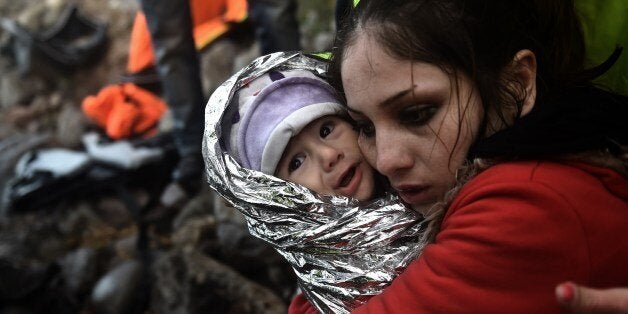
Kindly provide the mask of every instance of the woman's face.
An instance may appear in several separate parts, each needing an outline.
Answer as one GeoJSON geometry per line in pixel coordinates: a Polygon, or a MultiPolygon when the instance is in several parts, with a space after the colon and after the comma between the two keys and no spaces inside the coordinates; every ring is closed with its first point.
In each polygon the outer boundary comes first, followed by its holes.
{"type": "Polygon", "coordinates": [[[355,198],[362,201],[370,199],[374,193],[375,185],[374,170],[364,159],[358,146],[357,134],[350,123],[336,116],[325,116],[310,123],[298,134],[291,139],[287,146],[277,167],[275,175],[282,179],[300,184],[319,193],[331,195],[341,195],[355,198]]]}
{"type": "Polygon", "coordinates": [[[341,67],[343,85],[351,117],[356,120],[359,133],[358,143],[367,161],[388,178],[392,186],[404,201],[420,212],[425,212],[434,202],[439,201],[454,184],[456,171],[463,163],[466,155],[478,132],[482,113],[480,97],[466,78],[460,77],[457,81],[435,65],[393,58],[373,39],[361,33],[347,50],[341,67]]]}

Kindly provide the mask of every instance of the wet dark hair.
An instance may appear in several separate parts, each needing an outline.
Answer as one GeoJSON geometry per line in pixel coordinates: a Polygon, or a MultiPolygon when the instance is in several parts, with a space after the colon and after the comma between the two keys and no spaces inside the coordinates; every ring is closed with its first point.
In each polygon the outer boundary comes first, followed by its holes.
{"type": "Polygon", "coordinates": [[[608,70],[618,58],[621,50],[617,49],[607,61],[591,69],[585,69],[585,47],[581,26],[571,0],[362,0],[345,21],[336,37],[329,72],[331,84],[342,92],[340,68],[345,55],[359,33],[363,32],[375,39],[393,56],[405,60],[420,61],[435,64],[455,78],[461,73],[471,79],[478,91],[484,107],[485,116],[492,111],[505,123],[520,115],[525,95],[523,88],[511,88],[518,83],[506,69],[511,63],[516,53],[523,49],[529,49],[535,54],[537,63],[537,104],[570,88],[592,85],[591,81],[608,70]],[[504,113],[515,114],[506,118],[504,113]]]}

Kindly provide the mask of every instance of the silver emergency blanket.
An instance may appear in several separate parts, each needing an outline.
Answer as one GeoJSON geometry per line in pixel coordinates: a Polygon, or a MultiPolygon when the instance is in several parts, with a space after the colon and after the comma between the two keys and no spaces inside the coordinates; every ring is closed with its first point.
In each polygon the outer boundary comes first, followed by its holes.
{"type": "Polygon", "coordinates": [[[365,302],[368,296],[379,294],[407,265],[419,255],[426,242],[425,230],[428,223],[419,214],[406,207],[396,196],[389,193],[371,202],[365,203],[347,197],[320,195],[300,185],[242,167],[224,151],[224,137],[229,136],[229,126],[221,124],[221,119],[229,108],[234,92],[249,82],[270,70],[306,69],[324,76],[327,63],[315,57],[299,53],[275,53],[257,59],[226,81],[213,94],[206,105],[203,149],[208,183],[222,197],[245,216],[251,234],[271,244],[292,266],[297,276],[300,288],[307,298],[321,313],[347,313],[365,302]]]}

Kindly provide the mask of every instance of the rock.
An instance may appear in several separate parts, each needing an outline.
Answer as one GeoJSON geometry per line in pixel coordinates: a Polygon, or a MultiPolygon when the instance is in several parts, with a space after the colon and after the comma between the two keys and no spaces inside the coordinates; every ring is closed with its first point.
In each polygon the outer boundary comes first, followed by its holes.
{"type": "Polygon", "coordinates": [[[115,228],[120,229],[128,226],[134,223],[133,218],[130,213],[126,206],[119,198],[110,196],[104,196],[97,202],[96,210],[101,219],[111,226],[115,228]]]}
{"type": "Polygon", "coordinates": [[[79,248],[60,259],[59,263],[64,281],[69,290],[75,295],[86,295],[91,289],[92,285],[96,282],[98,274],[98,256],[96,250],[91,248],[79,248]]]}
{"type": "Polygon", "coordinates": [[[98,314],[112,314],[135,313],[136,307],[142,305],[139,298],[142,292],[144,266],[136,260],[129,260],[112,269],[97,282],[91,294],[90,301],[94,312],[98,314]]]}
{"type": "Polygon", "coordinates": [[[223,258],[232,266],[242,271],[246,271],[252,269],[259,269],[261,265],[265,265],[277,261],[277,259],[273,254],[273,249],[265,242],[250,235],[246,227],[227,222],[223,222],[217,226],[216,231],[217,238],[223,258]]]}
{"type": "Polygon", "coordinates": [[[57,225],[59,230],[63,237],[70,239],[77,239],[83,236],[86,226],[93,226],[102,223],[99,217],[95,214],[91,205],[85,201],[80,201],[69,209],[65,215],[59,220],[57,225]]]}
{"type": "Polygon", "coordinates": [[[174,245],[185,251],[194,250],[201,247],[216,247],[215,240],[215,219],[211,216],[206,216],[206,217],[189,220],[186,224],[181,227],[176,229],[172,237],[174,245]]]}
{"type": "Polygon", "coordinates": [[[114,243],[114,250],[116,255],[122,258],[127,259],[137,257],[137,234],[133,234],[128,236],[121,238],[114,243]]]}
{"type": "Polygon", "coordinates": [[[20,299],[27,296],[43,286],[50,276],[52,265],[15,265],[9,261],[3,258],[0,258],[0,282],[0,305],[3,301],[20,299]]]}
{"type": "MultiPolygon", "coordinates": [[[[89,121],[80,109],[68,102],[61,110],[57,118],[56,127],[56,141],[63,147],[76,148],[81,146],[82,135],[85,131],[89,121]]],[[[53,99],[51,99],[51,104],[54,104],[53,99]]]]}
{"type": "Polygon", "coordinates": [[[213,214],[213,193],[207,185],[203,185],[200,192],[195,196],[182,208],[180,212],[176,217],[173,222],[173,228],[178,229],[182,227],[186,222],[192,219],[208,216],[213,214]]]}
{"type": "Polygon", "coordinates": [[[0,299],[0,312],[5,313],[76,313],[78,310],[78,305],[76,301],[68,292],[63,285],[63,281],[58,279],[59,267],[55,264],[50,264],[37,266],[31,265],[8,265],[0,261],[0,299]]]}
{"type": "Polygon", "coordinates": [[[48,30],[59,20],[64,7],[64,1],[54,0],[43,1],[42,5],[36,6],[31,6],[22,12],[18,18],[18,22],[25,28],[34,33],[40,33],[48,30]]]}
{"type": "Polygon", "coordinates": [[[37,240],[38,246],[37,250],[43,259],[51,258],[55,258],[64,254],[69,249],[68,242],[64,238],[57,236],[56,231],[53,226],[48,230],[43,230],[39,235],[40,239],[36,240],[34,236],[30,241],[36,242],[37,240]]]}
{"type": "Polygon", "coordinates": [[[228,203],[218,194],[212,190],[211,192],[213,200],[212,202],[213,204],[214,215],[219,222],[227,222],[237,224],[242,226],[246,226],[246,221],[244,215],[234,208],[228,205],[228,203]]]}
{"type": "Polygon", "coordinates": [[[242,276],[231,268],[211,258],[196,251],[186,252],[173,251],[164,255],[155,262],[153,273],[157,276],[152,290],[150,310],[156,314],[167,313],[286,313],[287,305],[276,295],[268,289],[242,276]]]}
{"type": "Polygon", "coordinates": [[[6,69],[0,78],[0,109],[6,109],[19,104],[27,104],[39,94],[43,92],[46,87],[44,82],[40,78],[33,76],[27,76],[25,77],[19,74],[18,70],[12,70],[6,69]]]}
{"type": "Polygon", "coordinates": [[[223,222],[216,227],[217,244],[213,245],[217,247],[216,251],[212,251],[214,256],[218,258],[224,263],[235,269],[241,274],[271,289],[278,295],[288,301],[294,292],[295,286],[296,278],[292,269],[284,259],[267,243],[249,234],[246,227],[231,223],[223,222]]]}

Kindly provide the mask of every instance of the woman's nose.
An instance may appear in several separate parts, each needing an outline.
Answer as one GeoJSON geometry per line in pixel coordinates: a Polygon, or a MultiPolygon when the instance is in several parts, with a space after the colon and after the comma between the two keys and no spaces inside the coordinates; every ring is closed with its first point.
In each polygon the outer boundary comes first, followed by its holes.
{"type": "Polygon", "coordinates": [[[323,144],[317,149],[321,164],[322,168],[326,171],[331,171],[344,156],[342,150],[332,145],[323,144]]]}
{"type": "Polygon", "coordinates": [[[407,151],[408,143],[403,143],[399,140],[400,136],[391,135],[387,136],[378,134],[376,139],[375,148],[376,155],[375,162],[375,166],[378,171],[390,179],[400,172],[399,171],[410,169],[412,167],[414,159],[411,154],[407,151]]]}

